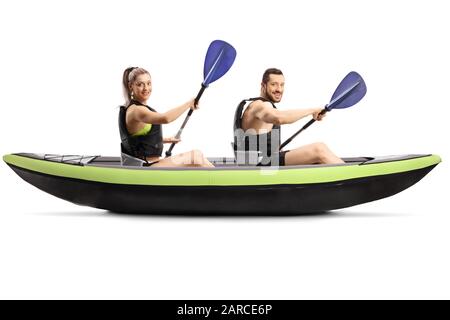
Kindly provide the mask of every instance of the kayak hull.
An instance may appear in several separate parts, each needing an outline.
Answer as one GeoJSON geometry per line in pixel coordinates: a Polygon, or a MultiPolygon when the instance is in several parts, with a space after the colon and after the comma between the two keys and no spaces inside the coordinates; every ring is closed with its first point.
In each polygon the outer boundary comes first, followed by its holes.
{"type": "MultiPolygon", "coordinates": [[[[59,198],[81,205],[122,213],[143,214],[228,215],[291,215],[321,212],[348,207],[392,196],[410,187],[419,181],[433,169],[440,160],[435,159],[426,165],[404,171],[370,175],[327,181],[303,183],[300,178],[298,183],[245,184],[236,182],[228,185],[215,185],[211,177],[209,184],[195,185],[158,185],[154,183],[115,183],[89,180],[85,177],[81,178],[69,177],[60,172],[50,173],[40,169],[33,170],[32,166],[5,160],[15,173],[27,182],[40,189],[59,198]]],[[[219,169],[222,175],[233,174],[239,176],[240,172],[219,169]]],[[[262,170],[258,168],[245,170],[241,174],[243,180],[249,173],[248,170],[262,170]]],[[[305,166],[304,172],[311,174],[312,166],[305,166]]],[[[63,164],[67,166],[85,167],[79,164],[63,164]]],[[[296,166],[295,170],[301,174],[303,169],[296,166]]],[[[216,172],[207,172],[212,178],[216,172]]],[[[201,169],[199,174],[206,175],[201,169]]],[[[321,170],[328,170],[322,165],[321,170]]],[[[190,174],[197,174],[196,169],[190,174]]]]}
{"type": "Polygon", "coordinates": [[[116,212],[140,214],[171,214],[175,213],[186,214],[204,214],[208,215],[221,214],[249,215],[300,214],[319,212],[348,207],[384,198],[391,196],[408,188],[423,178],[433,167],[379,177],[356,179],[343,182],[324,184],[315,184],[292,186],[288,185],[249,187],[180,187],[128,185],[120,185],[104,183],[92,183],[84,180],[70,179],[35,173],[25,169],[12,166],[10,167],[23,179],[38,188],[57,197],[77,204],[116,212]]]}

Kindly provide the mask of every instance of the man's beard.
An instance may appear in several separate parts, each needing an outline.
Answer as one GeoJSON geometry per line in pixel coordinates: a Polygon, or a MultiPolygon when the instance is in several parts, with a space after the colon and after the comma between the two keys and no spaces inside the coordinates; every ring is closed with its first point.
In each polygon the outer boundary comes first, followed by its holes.
{"type": "Polygon", "coordinates": [[[280,92],[275,92],[272,96],[272,94],[269,95],[268,93],[267,96],[272,103],[277,103],[281,101],[282,97],[282,93],[280,92]],[[276,93],[280,94],[280,96],[279,100],[276,100],[274,96],[276,95],[274,94],[278,94],[276,93]]]}

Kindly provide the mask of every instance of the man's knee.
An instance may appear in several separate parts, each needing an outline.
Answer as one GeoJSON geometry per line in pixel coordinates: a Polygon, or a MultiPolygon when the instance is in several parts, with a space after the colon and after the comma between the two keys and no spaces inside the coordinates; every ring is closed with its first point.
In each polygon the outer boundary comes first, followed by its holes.
{"type": "Polygon", "coordinates": [[[319,159],[317,160],[322,160],[328,156],[329,150],[326,144],[321,142],[318,142],[313,144],[313,148],[315,156],[319,159]]]}

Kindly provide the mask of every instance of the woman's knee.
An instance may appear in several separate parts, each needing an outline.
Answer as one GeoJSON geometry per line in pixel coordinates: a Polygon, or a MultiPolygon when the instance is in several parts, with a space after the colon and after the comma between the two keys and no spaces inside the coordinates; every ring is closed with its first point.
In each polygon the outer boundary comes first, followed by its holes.
{"type": "Polygon", "coordinates": [[[204,159],[204,155],[203,154],[200,150],[196,149],[195,149],[191,151],[190,152],[190,157],[193,165],[194,164],[203,164],[204,159]]]}
{"type": "Polygon", "coordinates": [[[191,155],[195,158],[203,158],[203,154],[200,150],[196,149],[195,149],[191,151],[191,155]]]}

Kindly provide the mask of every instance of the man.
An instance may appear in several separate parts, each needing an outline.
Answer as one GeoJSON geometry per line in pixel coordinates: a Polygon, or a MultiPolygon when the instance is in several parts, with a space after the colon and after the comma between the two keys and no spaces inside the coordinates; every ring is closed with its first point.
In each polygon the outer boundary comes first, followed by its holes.
{"type": "Polygon", "coordinates": [[[247,155],[246,161],[248,164],[248,153],[256,152],[261,156],[258,161],[258,165],[275,166],[310,164],[333,164],[344,163],[344,161],[332,153],[332,151],[323,143],[314,143],[291,150],[283,151],[279,151],[280,141],[280,125],[293,123],[307,116],[312,116],[316,120],[321,121],[324,115],[319,115],[323,108],[281,110],[276,108],[275,104],[281,101],[284,91],[285,80],[283,74],[279,69],[271,68],[264,72],[262,80],[260,97],[244,100],[239,105],[235,113],[234,130],[235,137],[234,144],[235,152],[244,151],[247,155]]]}

